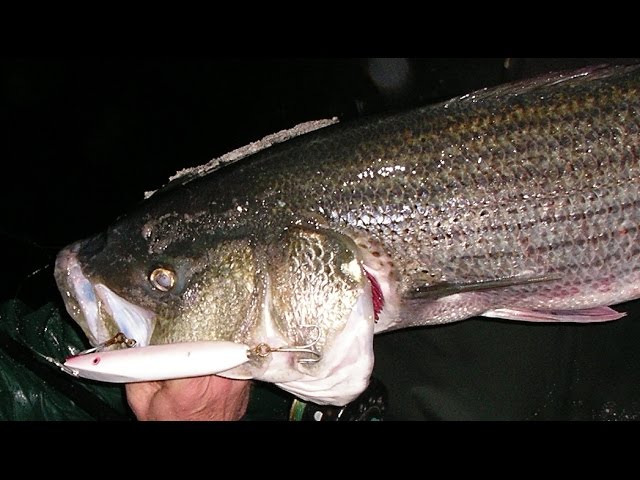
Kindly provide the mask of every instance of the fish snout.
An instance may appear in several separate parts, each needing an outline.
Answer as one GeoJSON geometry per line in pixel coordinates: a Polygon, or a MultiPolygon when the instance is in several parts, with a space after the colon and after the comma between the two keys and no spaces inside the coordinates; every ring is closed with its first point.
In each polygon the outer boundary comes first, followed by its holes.
{"type": "MultiPolygon", "coordinates": [[[[79,325],[92,344],[99,344],[103,339],[98,324],[99,316],[97,300],[93,286],[83,273],[78,258],[78,253],[85,242],[80,241],[72,244],[61,250],[57,256],[55,264],[54,275],[58,288],[61,293],[67,312],[79,325]]],[[[106,331],[104,337],[106,338],[106,331]]]]}
{"type": "Polygon", "coordinates": [[[92,281],[83,270],[82,255],[90,255],[101,250],[105,243],[103,234],[90,239],[74,243],[63,249],[57,256],[54,275],[68,313],[82,329],[92,345],[100,344],[113,336],[116,332],[122,332],[129,338],[135,339],[140,346],[148,345],[154,325],[155,314],[126,300],[102,283],[92,281]]]}

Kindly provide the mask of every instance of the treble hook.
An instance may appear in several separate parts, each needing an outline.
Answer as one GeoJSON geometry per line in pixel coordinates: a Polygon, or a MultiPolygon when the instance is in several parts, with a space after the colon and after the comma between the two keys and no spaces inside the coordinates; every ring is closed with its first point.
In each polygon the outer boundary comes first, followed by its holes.
{"type": "Polygon", "coordinates": [[[55,366],[64,372],[73,376],[78,377],[78,372],[72,368],[68,367],[59,361],[52,357],[47,356],[39,352],[33,351],[38,355],[55,366]]]}
{"type": "Polygon", "coordinates": [[[115,336],[96,346],[80,352],[76,355],[83,355],[92,353],[99,352],[110,346],[119,344],[123,344],[129,348],[134,347],[138,342],[134,339],[127,338],[125,334],[119,331],[115,336]]]}
{"type": "Polygon", "coordinates": [[[303,358],[298,360],[298,363],[315,363],[319,361],[321,357],[320,354],[311,348],[319,341],[321,334],[320,328],[316,325],[301,325],[301,327],[308,328],[314,328],[316,332],[316,337],[309,343],[305,345],[297,346],[296,345],[290,346],[272,347],[265,343],[260,343],[250,350],[251,353],[260,357],[265,357],[272,353],[279,352],[304,353],[312,354],[316,358],[303,358]]]}

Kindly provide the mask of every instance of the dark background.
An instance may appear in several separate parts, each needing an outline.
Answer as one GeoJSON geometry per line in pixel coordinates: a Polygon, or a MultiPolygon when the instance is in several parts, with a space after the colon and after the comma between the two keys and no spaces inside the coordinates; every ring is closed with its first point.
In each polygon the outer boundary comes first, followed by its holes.
{"type": "MultiPolygon", "coordinates": [[[[266,135],[304,121],[337,116],[343,121],[379,112],[391,111],[441,100],[487,86],[551,71],[605,63],[636,63],[637,59],[479,59],[270,59],[82,58],[5,58],[0,61],[0,156],[2,168],[0,241],[4,258],[0,302],[16,297],[35,308],[49,301],[60,302],[51,271],[56,252],[68,243],[95,234],[144,197],[142,192],[160,187],[176,170],[200,164],[266,135]]],[[[578,326],[561,326],[561,335],[605,339],[595,346],[585,346],[583,350],[604,365],[616,361],[602,356],[630,338],[630,327],[636,335],[636,314],[614,324],[598,326],[587,333],[578,326]]],[[[474,336],[475,328],[496,330],[515,323],[475,320],[446,328],[452,344],[465,345],[457,338],[474,336]]],[[[523,350],[539,341],[541,328],[550,336],[555,326],[526,326],[520,323],[509,331],[522,336],[523,350]]],[[[400,350],[411,332],[378,342],[400,350]]],[[[588,382],[601,384],[612,373],[602,372],[588,382]]],[[[566,342],[553,347],[567,355],[566,342]]],[[[633,302],[624,307],[634,312],[639,307],[633,302]]],[[[491,357],[487,365],[499,364],[501,359],[491,357]]],[[[635,369],[625,358],[629,372],[635,369]]]]}

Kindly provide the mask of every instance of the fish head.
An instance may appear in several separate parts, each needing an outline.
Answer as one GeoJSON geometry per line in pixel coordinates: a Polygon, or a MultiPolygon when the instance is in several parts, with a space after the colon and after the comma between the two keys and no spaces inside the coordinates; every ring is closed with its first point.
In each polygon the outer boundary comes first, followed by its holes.
{"type": "Polygon", "coordinates": [[[363,268],[358,249],[350,238],[335,231],[295,226],[230,236],[210,232],[199,222],[188,223],[183,214],[165,216],[164,221],[150,220],[151,215],[119,221],[104,234],[72,244],[60,252],[56,262],[55,277],[69,313],[95,346],[122,332],[139,346],[222,340],[250,346],[250,361],[218,375],[238,379],[254,379],[273,383],[305,400],[323,404],[344,405],[359,395],[367,386],[373,365],[373,336],[374,314],[371,286],[363,268]]]}

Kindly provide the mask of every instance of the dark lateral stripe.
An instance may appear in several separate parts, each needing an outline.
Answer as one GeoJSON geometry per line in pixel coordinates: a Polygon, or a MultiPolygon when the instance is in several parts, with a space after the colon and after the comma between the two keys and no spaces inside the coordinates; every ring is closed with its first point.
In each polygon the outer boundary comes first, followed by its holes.
{"type": "MultiPolygon", "coordinates": [[[[572,272],[583,270],[587,267],[595,268],[596,269],[601,268],[610,263],[611,260],[618,259],[615,254],[611,254],[598,258],[588,265],[581,263],[570,263],[558,267],[554,267],[549,270],[549,274],[553,273],[572,272]]],[[[635,271],[632,265],[622,264],[621,267],[627,267],[626,269],[618,271],[616,274],[617,277],[623,276],[627,273],[631,273],[635,271]]],[[[633,246],[631,252],[631,256],[638,256],[640,253],[640,246],[637,247],[633,246]]]]}
{"type": "Polygon", "coordinates": [[[629,202],[610,205],[591,212],[566,215],[551,216],[543,217],[535,223],[560,223],[569,220],[573,222],[581,220],[588,220],[600,215],[613,214],[623,211],[628,208],[636,208],[640,207],[640,199],[639,199],[629,202]]]}
{"type": "MultiPolygon", "coordinates": [[[[494,225],[486,225],[477,230],[472,231],[470,235],[469,231],[460,230],[449,233],[444,233],[430,237],[435,241],[440,241],[446,239],[458,239],[474,235],[492,233],[503,231],[513,232],[511,231],[525,232],[539,224],[554,224],[564,222],[568,220],[573,222],[581,220],[588,220],[601,215],[612,215],[627,209],[636,209],[640,208],[640,198],[631,202],[619,203],[603,207],[588,213],[580,213],[568,215],[548,216],[531,220],[514,223],[502,223],[494,225]]],[[[512,214],[517,213],[517,209],[507,209],[506,212],[512,214]]],[[[543,205],[532,205],[532,208],[538,208],[543,207],[543,205]]],[[[491,209],[488,206],[483,208],[491,209]]]]}
{"type": "MultiPolygon", "coordinates": [[[[638,226],[633,227],[629,227],[625,229],[624,233],[618,230],[614,230],[605,236],[599,237],[601,236],[583,238],[566,240],[552,244],[538,247],[534,247],[531,249],[531,253],[545,253],[552,250],[574,245],[580,247],[586,244],[595,245],[602,241],[615,242],[616,237],[626,234],[633,234],[638,231],[638,226]]],[[[529,254],[529,246],[525,254],[529,254]]]]}
{"type": "MultiPolygon", "coordinates": [[[[573,239],[566,240],[551,244],[536,247],[531,245],[522,250],[514,250],[506,252],[496,252],[495,254],[483,255],[464,255],[452,257],[449,261],[466,260],[475,260],[487,258],[507,258],[527,256],[531,256],[541,253],[546,253],[552,250],[560,249],[569,246],[576,246],[581,247],[588,243],[594,246],[601,242],[614,242],[618,236],[631,234],[632,235],[638,231],[639,226],[625,228],[624,233],[617,229],[607,232],[603,232],[602,236],[573,239]]],[[[631,253],[634,256],[640,253],[640,246],[634,247],[631,253]]],[[[615,258],[615,254],[603,256],[606,259],[615,258]]]]}

